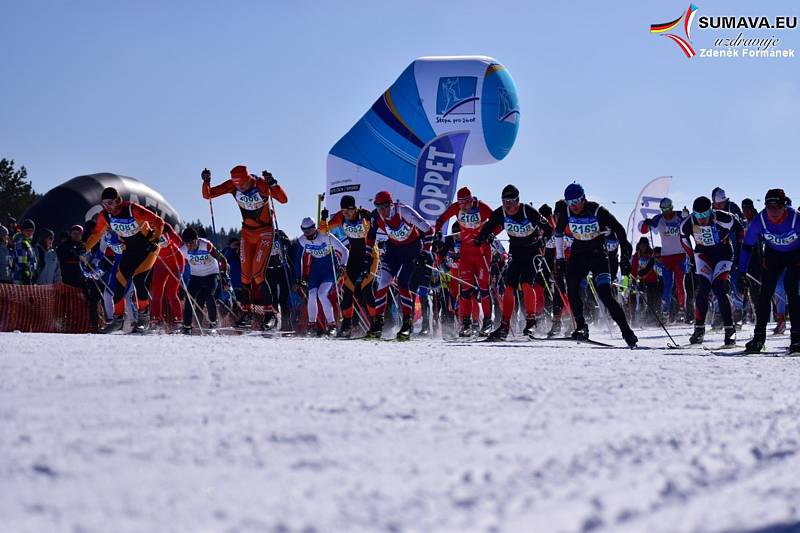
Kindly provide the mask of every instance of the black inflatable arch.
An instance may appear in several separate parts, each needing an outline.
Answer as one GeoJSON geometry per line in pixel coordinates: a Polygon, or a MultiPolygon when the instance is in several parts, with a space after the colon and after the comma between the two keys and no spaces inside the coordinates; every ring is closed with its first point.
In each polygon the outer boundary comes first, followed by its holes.
{"type": "Polygon", "coordinates": [[[91,220],[101,209],[100,205],[101,193],[107,187],[115,187],[123,198],[140,204],[155,212],[180,231],[181,227],[180,218],[175,210],[160,193],[135,178],[108,173],[100,173],[75,177],[49,191],[24,214],[23,218],[31,218],[37,225],[37,236],[42,228],[49,228],[57,234],[63,231],[68,232],[70,227],[75,224],[84,225],[86,221],[91,220]]]}

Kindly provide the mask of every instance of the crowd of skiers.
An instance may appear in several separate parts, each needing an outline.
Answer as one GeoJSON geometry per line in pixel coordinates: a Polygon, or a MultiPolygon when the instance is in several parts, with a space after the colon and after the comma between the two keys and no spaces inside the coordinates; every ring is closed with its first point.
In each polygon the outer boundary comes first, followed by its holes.
{"type": "MultiPolygon", "coordinates": [[[[113,187],[103,191],[100,216],[86,229],[76,225],[54,252],[52,231],[33,246],[34,222],[25,220],[14,237],[10,276],[0,273],[21,283],[57,283],[59,267],[65,284],[78,268],[91,305],[105,301],[105,334],[122,329],[126,307],[137,332],[149,330],[151,318],[165,324],[180,324],[183,332],[218,329],[218,313],[229,314],[241,330],[300,332],[315,335],[382,337],[387,317],[399,317],[398,340],[409,339],[419,318],[418,335],[484,336],[500,341],[512,333],[559,335],[566,321],[571,339],[588,340],[591,321],[613,319],[629,347],[639,342],[631,324],[665,326],[678,320],[695,326],[689,343],[702,344],[708,321],[724,328],[726,346],[735,344],[737,326],[747,318],[755,322],[754,336],[747,344],[747,351],[760,351],[765,343],[767,323],[775,316],[777,333],[785,328],[786,316],[799,320],[800,221],[782,189],[769,189],[760,213],[749,198],[739,207],[719,188],[694,200],[692,209],[675,210],[670,198],[662,199],[658,216],[644,220],[638,229],[644,235],[633,247],[623,226],[606,208],[588,199],[581,185],[572,182],[552,207],[523,201],[515,185],[503,187],[496,210],[462,186],[454,202],[432,224],[384,190],[376,193],[372,206],[358,206],[353,196],[343,195],[336,213],[323,209],[318,220],[303,219],[300,238],[291,239],[277,227],[273,202],[286,203],[288,197],[271,172],[253,175],[241,164],[230,171],[230,178],[212,187],[210,170],[201,172],[203,199],[231,195],[242,213],[241,238],[220,251],[195,228],[186,228],[180,235],[162,219],[142,206],[123,200],[113,187]]],[[[790,352],[800,352],[800,327],[791,329],[790,352]]],[[[9,233],[0,228],[3,241],[9,233]]]]}

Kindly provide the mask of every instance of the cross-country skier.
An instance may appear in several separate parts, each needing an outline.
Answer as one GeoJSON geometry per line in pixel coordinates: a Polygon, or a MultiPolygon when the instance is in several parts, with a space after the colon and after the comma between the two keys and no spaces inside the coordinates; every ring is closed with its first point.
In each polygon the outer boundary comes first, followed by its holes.
{"type": "Polygon", "coordinates": [[[536,314],[544,306],[544,300],[539,301],[533,287],[535,273],[534,258],[542,255],[544,242],[552,233],[551,225],[532,205],[520,203],[518,188],[510,184],[503,188],[501,195],[502,205],[494,211],[481,230],[475,242],[480,246],[505,229],[509,239],[509,262],[505,276],[505,288],[502,301],[502,319],[499,327],[488,336],[493,339],[506,339],[510,329],[510,322],[515,306],[516,292],[521,289],[523,296],[523,302],[526,314],[526,323],[523,334],[532,335],[536,326],[536,314]]]}
{"type": "Polygon", "coordinates": [[[470,336],[472,329],[471,317],[479,311],[472,308],[474,300],[482,308],[483,318],[480,333],[487,336],[492,328],[491,303],[489,292],[489,266],[491,259],[491,249],[488,243],[477,245],[475,241],[481,229],[491,216],[493,211],[489,205],[474,196],[468,187],[461,187],[457,193],[457,202],[451,204],[435,222],[436,240],[441,240],[441,231],[445,223],[451,218],[455,216],[459,225],[460,245],[458,267],[455,272],[456,276],[471,285],[460,284],[458,311],[461,324],[460,336],[470,336]],[[477,291],[472,287],[477,285],[477,291]]]}
{"type": "Polygon", "coordinates": [[[152,270],[151,291],[152,301],[151,316],[169,327],[176,327],[183,313],[179,296],[180,282],[185,266],[185,260],[180,248],[184,243],[169,223],[165,223],[163,232],[159,244],[160,249],[158,258],[152,270]],[[171,316],[165,316],[162,310],[165,299],[168,305],[171,316]]]}
{"type": "MultiPolygon", "coordinates": [[[[661,259],[664,269],[662,299],[662,309],[667,315],[671,304],[673,283],[675,287],[679,306],[683,312],[687,313],[686,298],[686,292],[684,284],[685,270],[687,257],[681,241],[680,229],[684,219],[681,213],[674,211],[672,199],[664,197],[660,202],[661,213],[652,218],[648,218],[643,221],[640,228],[641,233],[646,235],[651,231],[661,237],[661,259]]],[[[686,317],[688,322],[690,317],[686,317]]]]}
{"type": "Polygon", "coordinates": [[[215,298],[219,277],[227,272],[227,263],[221,252],[216,249],[210,241],[204,238],[200,238],[194,228],[188,227],[182,231],[183,244],[180,248],[180,252],[187,260],[190,270],[190,277],[184,304],[182,332],[191,335],[194,315],[198,321],[202,320],[202,308],[205,307],[208,313],[210,331],[214,333],[217,326],[217,308],[215,298]],[[196,304],[193,311],[193,304],[196,304]]]}
{"type": "Polygon", "coordinates": [[[307,284],[308,292],[307,304],[308,316],[308,331],[310,335],[320,336],[324,334],[332,335],[336,334],[336,326],[334,312],[330,297],[331,288],[336,289],[336,275],[335,264],[339,265],[346,264],[348,260],[348,250],[333,234],[324,234],[318,230],[314,221],[307,216],[301,223],[302,236],[298,239],[298,243],[302,250],[301,265],[302,279],[307,284]],[[320,328],[317,323],[318,307],[318,300],[322,307],[326,325],[325,329],[320,328]]]}
{"type": "Polygon", "coordinates": [[[151,211],[138,204],[122,200],[116,188],[108,187],[101,194],[101,205],[103,209],[91,234],[86,241],[86,249],[91,250],[103,236],[108,227],[122,240],[124,248],[116,275],[117,283],[114,289],[114,319],[102,330],[102,334],[120,330],[124,323],[124,296],[130,283],[134,285],[137,296],[137,320],[134,328],[134,332],[143,332],[149,329],[150,317],[150,296],[148,284],[149,273],[157,259],[159,250],[158,244],[164,227],[164,220],[151,211]]]}
{"type": "Polygon", "coordinates": [[[621,249],[620,270],[623,276],[629,275],[631,267],[630,261],[632,250],[624,228],[609,211],[595,202],[586,199],[583,187],[576,183],[572,183],[565,189],[564,196],[565,203],[557,207],[556,245],[557,249],[558,269],[566,269],[567,291],[576,326],[571,338],[578,339],[588,339],[589,331],[583,313],[583,304],[580,294],[580,285],[590,271],[593,275],[593,280],[599,297],[620,329],[624,339],[629,346],[634,347],[639,340],[630,327],[623,310],[613,295],[611,286],[613,281],[609,271],[608,253],[606,249],[606,231],[616,234],[621,249]],[[564,235],[568,225],[573,237],[569,264],[564,263],[564,235]]]}
{"type": "Polygon", "coordinates": [[[430,251],[434,233],[433,228],[412,208],[398,201],[394,201],[389,191],[380,191],[375,195],[371,226],[366,238],[366,245],[371,248],[376,242],[378,229],[384,231],[388,235],[375,297],[375,312],[372,327],[366,336],[370,338],[379,338],[382,334],[389,287],[393,280],[397,280],[401,310],[403,319],[401,327],[397,335],[397,340],[408,340],[412,332],[413,324],[414,296],[411,291],[411,284],[415,269],[429,269],[433,261],[430,251]]]}
{"type": "Polygon", "coordinates": [[[245,314],[239,322],[239,326],[249,326],[251,319],[251,303],[262,303],[265,307],[265,315],[261,325],[262,329],[268,329],[273,322],[274,313],[270,293],[265,282],[265,270],[274,238],[273,222],[269,202],[270,197],[281,203],[287,203],[287,195],[272,174],[263,170],[261,178],[251,175],[244,165],[237,165],[230,172],[231,178],[220,184],[212,187],[210,183],[212,173],[206,169],[200,174],[203,180],[202,193],[204,199],[210,199],[226,194],[232,194],[239,208],[242,216],[240,255],[245,314]]]}
{"type": "Polygon", "coordinates": [[[741,230],[737,217],[728,212],[713,209],[712,203],[709,198],[702,196],[694,199],[692,215],[682,222],[681,234],[686,252],[694,255],[695,271],[695,328],[689,343],[698,344],[703,342],[705,331],[705,321],[709,304],[709,294],[712,290],[717,299],[725,330],[725,345],[734,345],[736,340],[730,297],[730,276],[734,251],[732,241],[741,230]],[[695,245],[693,251],[690,246],[690,239],[694,239],[695,245]]]}
{"type": "MultiPolygon", "coordinates": [[[[746,344],[746,351],[751,352],[758,352],[763,349],[766,337],[766,327],[770,314],[772,297],[780,277],[784,274],[784,285],[792,327],[789,353],[800,355],[800,295],[798,295],[798,281],[800,277],[800,217],[795,209],[788,207],[785,192],[781,189],[770,189],[765,196],[765,209],[760,212],[750,225],[744,239],[739,267],[742,273],[747,272],[752,253],[761,238],[765,244],[763,259],[764,267],[760,295],[757,303],[756,322],[753,338],[746,344]]],[[[747,278],[743,274],[739,283],[744,284],[747,278]]]]}

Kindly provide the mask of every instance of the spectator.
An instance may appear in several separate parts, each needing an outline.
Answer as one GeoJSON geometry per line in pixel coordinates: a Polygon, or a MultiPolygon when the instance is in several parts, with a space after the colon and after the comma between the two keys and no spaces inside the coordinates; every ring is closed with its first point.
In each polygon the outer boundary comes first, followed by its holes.
{"type": "Polygon", "coordinates": [[[19,232],[19,225],[18,227],[15,217],[14,219],[9,213],[7,216],[5,225],[9,233],[9,237],[13,237],[17,233],[19,232]]]}
{"type": "Polygon", "coordinates": [[[36,283],[40,285],[61,283],[61,273],[58,256],[56,251],[53,247],[54,237],[54,231],[45,228],[40,237],[39,242],[36,246],[37,257],[39,266],[39,271],[36,283]]]}
{"type": "Polygon", "coordinates": [[[38,269],[37,256],[34,250],[32,238],[35,232],[35,223],[30,219],[25,219],[20,226],[20,231],[14,237],[15,278],[20,284],[31,285],[35,283],[37,273],[38,269]]]}
{"type": "Polygon", "coordinates": [[[0,283],[13,283],[13,257],[8,245],[10,241],[8,229],[0,224],[0,283]]]}
{"type": "Polygon", "coordinates": [[[73,225],[70,231],[69,240],[59,245],[57,252],[60,268],[62,280],[64,284],[80,288],[86,288],[86,283],[85,278],[80,270],[79,261],[81,255],[86,251],[82,239],[84,228],[79,225],[73,225]]]}

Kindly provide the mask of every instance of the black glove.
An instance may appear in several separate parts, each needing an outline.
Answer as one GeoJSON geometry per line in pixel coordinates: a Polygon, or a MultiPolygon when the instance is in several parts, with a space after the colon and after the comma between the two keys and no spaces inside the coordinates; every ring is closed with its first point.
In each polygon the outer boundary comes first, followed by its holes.
{"type": "Polygon", "coordinates": [[[146,249],[147,253],[151,253],[156,251],[160,248],[157,241],[150,241],[147,246],[146,249]]]}
{"type": "Polygon", "coordinates": [[[443,235],[441,231],[436,231],[434,237],[434,241],[442,241],[443,239],[443,235]]]}
{"type": "Polygon", "coordinates": [[[320,218],[321,216],[321,220],[325,221],[327,220],[329,216],[329,212],[327,208],[323,208],[321,211],[320,218]]]}
{"type": "Polygon", "coordinates": [[[276,185],[277,185],[278,182],[270,172],[266,170],[265,170],[263,171],[262,172],[262,176],[267,182],[268,186],[272,187],[276,185]]]}
{"type": "Polygon", "coordinates": [[[201,177],[203,181],[210,181],[211,179],[211,173],[207,168],[203,168],[205,169],[201,172],[201,177]]]}
{"type": "Polygon", "coordinates": [[[653,219],[649,218],[645,218],[643,222],[645,224],[649,227],[652,227],[653,225],[653,219]]]}
{"type": "Polygon", "coordinates": [[[621,257],[619,264],[620,271],[623,276],[628,276],[631,272],[631,267],[630,258],[626,257],[621,257]]]}
{"type": "Polygon", "coordinates": [[[433,260],[431,253],[423,250],[419,254],[416,259],[416,265],[423,268],[432,264],[433,260]]]}
{"type": "Polygon", "coordinates": [[[476,246],[481,246],[485,243],[487,242],[487,238],[479,234],[473,241],[476,246]]]}

